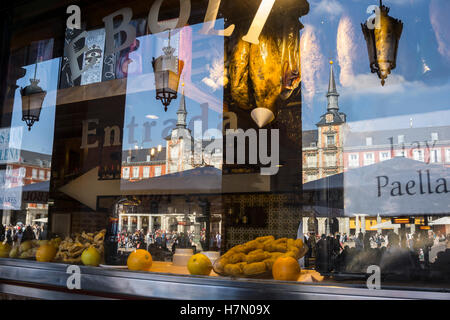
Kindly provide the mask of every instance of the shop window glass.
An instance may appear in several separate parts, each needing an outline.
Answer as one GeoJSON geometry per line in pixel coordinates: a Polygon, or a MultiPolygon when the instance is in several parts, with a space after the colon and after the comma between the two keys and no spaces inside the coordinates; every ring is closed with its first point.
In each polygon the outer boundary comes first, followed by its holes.
{"type": "Polygon", "coordinates": [[[433,141],[437,141],[439,136],[438,137],[438,133],[436,132],[432,132],[431,135],[431,140],[433,141]]]}
{"type": "Polygon", "coordinates": [[[157,177],[161,175],[162,169],[161,171],[161,166],[157,166],[154,168],[155,172],[155,176],[157,177]]]}
{"type": "Polygon", "coordinates": [[[364,164],[365,166],[373,164],[375,160],[374,157],[374,153],[364,153],[364,164]]]}
{"type": "Polygon", "coordinates": [[[129,167],[125,167],[124,169],[123,167],[123,177],[124,179],[128,179],[130,176],[130,169],[129,167]]]}
{"type": "Polygon", "coordinates": [[[424,161],[424,151],[422,150],[413,150],[413,156],[414,160],[420,161],[424,161]]]}
{"type": "Polygon", "coordinates": [[[325,158],[326,166],[330,167],[332,166],[336,166],[336,155],[332,154],[329,154],[325,156],[325,158]]]}
{"type": "Polygon", "coordinates": [[[19,173],[20,177],[25,177],[26,173],[26,168],[22,167],[19,169],[19,173]]]}
{"type": "Polygon", "coordinates": [[[399,157],[407,157],[407,153],[403,150],[399,150],[397,151],[396,152],[396,156],[399,157]]]}
{"type": "MultiPolygon", "coordinates": [[[[450,7],[447,1],[388,1],[389,15],[402,21],[403,26],[384,34],[363,26],[369,17],[365,1],[221,1],[214,23],[205,18],[208,1],[190,1],[192,7],[184,22],[178,2],[165,1],[160,14],[149,14],[149,7],[132,1],[123,8],[132,14],[126,28],[110,35],[127,15],[107,17],[120,9],[115,1],[82,2],[81,29],[66,28],[65,20],[54,13],[66,11],[63,4],[44,5],[37,12],[25,2],[20,9],[11,11],[10,42],[0,66],[4,80],[0,137],[0,218],[12,232],[21,226],[34,228],[30,240],[62,239],[54,263],[82,265],[80,247],[96,246],[105,264],[129,273],[122,278],[144,278],[155,273],[167,273],[175,283],[189,272],[180,252],[203,252],[218,261],[209,277],[226,278],[229,282],[250,278],[263,287],[267,282],[257,280],[271,277],[275,257],[285,254],[297,261],[303,270],[297,283],[365,288],[369,265],[380,266],[382,289],[394,286],[443,292],[450,289],[448,263],[450,168],[450,41],[447,35],[450,7]],[[148,276],[124,269],[129,255],[139,247],[150,251],[154,265],[148,276]],[[233,253],[232,249],[245,250],[230,263],[224,258],[233,253]],[[254,16],[267,11],[267,19],[254,16]],[[18,12],[29,12],[28,19],[18,12]]],[[[35,257],[36,246],[11,258],[18,264],[35,257]]],[[[18,241],[4,234],[0,238],[17,248],[18,241]]]]}
{"type": "Polygon", "coordinates": [[[133,167],[132,172],[132,178],[139,178],[139,167],[133,167]]]}
{"type": "Polygon", "coordinates": [[[317,156],[315,155],[311,155],[307,156],[307,166],[311,168],[316,167],[317,167],[317,156]]]}
{"type": "Polygon", "coordinates": [[[390,152],[380,152],[379,157],[380,155],[380,161],[383,161],[388,160],[392,157],[390,157],[390,152]]]}
{"type": "Polygon", "coordinates": [[[150,174],[150,167],[144,167],[143,170],[143,177],[145,178],[149,178],[150,174]]]}
{"type": "Polygon", "coordinates": [[[333,135],[328,135],[327,138],[327,145],[330,146],[334,146],[335,144],[335,136],[333,135]]]}
{"type": "Polygon", "coordinates": [[[349,166],[352,167],[358,167],[359,165],[359,155],[357,154],[350,154],[349,157],[349,166]]]}
{"type": "Polygon", "coordinates": [[[435,163],[437,163],[441,162],[441,150],[439,149],[434,149],[430,150],[430,162],[435,163]]]}

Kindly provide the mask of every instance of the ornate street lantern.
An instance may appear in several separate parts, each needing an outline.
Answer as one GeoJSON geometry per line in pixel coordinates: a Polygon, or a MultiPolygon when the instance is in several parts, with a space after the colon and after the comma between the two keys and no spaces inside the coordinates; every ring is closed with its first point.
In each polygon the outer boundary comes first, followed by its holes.
{"type": "Polygon", "coordinates": [[[377,73],[382,85],[384,86],[385,80],[392,70],[396,68],[396,61],[399,41],[402,33],[403,27],[402,21],[389,16],[388,14],[390,9],[382,4],[382,0],[380,0],[379,13],[379,25],[369,26],[367,21],[361,25],[362,29],[367,45],[371,71],[373,73],[377,73]]]}
{"type": "Polygon", "coordinates": [[[166,112],[168,106],[171,102],[171,100],[177,98],[177,94],[181,72],[183,71],[184,62],[178,59],[178,57],[173,55],[176,49],[170,46],[170,31],[169,33],[169,41],[168,46],[163,48],[164,55],[162,55],[157,58],[153,58],[152,64],[155,76],[156,98],[162,102],[166,112]]]}
{"type": "Polygon", "coordinates": [[[29,132],[33,126],[34,122],[39,121],[41,111],[43,102],[47,92],[38,86],[40,80],[36,78],[37,64],[36,62],[34,78],[29,80],[31,84],[20,90],[21,95],[22,99],[22,121],[25,121],[28,127],[29,132]]]}

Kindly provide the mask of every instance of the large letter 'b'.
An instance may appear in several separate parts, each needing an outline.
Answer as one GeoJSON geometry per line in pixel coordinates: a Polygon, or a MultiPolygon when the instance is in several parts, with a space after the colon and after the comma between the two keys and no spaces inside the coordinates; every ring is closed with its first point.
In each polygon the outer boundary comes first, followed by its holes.
{"type": "Polygon", "coordinates": [[[105,31],[106,35],[105,44],[105,55],[108,56],[129,47],[134,41],[136,36],[136,31],[135,27],[129,24],[132,18],[132,12],[131,8],[123,8],[103,18],[103,22],[105,23],[105,31]],[[122,31],[126,33],[126,40],[119,47],[115,48],[114,36],[122,31]],[[114,24],[113,22],[114,18],[121,15],[123,19],[118,27],[114,29],[114,24]]]}

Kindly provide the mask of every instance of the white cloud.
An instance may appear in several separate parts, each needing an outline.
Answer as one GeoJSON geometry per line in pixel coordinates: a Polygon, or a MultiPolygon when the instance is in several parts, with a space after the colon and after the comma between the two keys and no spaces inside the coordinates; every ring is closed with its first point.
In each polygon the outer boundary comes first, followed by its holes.
{"type": "Polygon", "coordinates": [[[383,117],[367,120],[348,122],[349,127],[352,132],[377,131],[410,128],[411,119],[414,128],[425,127],[431,127],[446,126],[450,125],[450,110],[443,110],[432,112],[415,114],[411,114],[389,117],[383,117]]]}
{"type": "Polygon", "coordinates": [[[223,59],[218,58],[213,60],[212,66],[207,66],[207,68],[209,72],[209,77],[202,78],[202,82],[208,86],[214,91],[218,90],[218,89],[223,87],[224,83],[224,66],[223,59]]]}
{"type": "Polygon", "coordinates": [[[384,86],[381,85],[381,81],[376,74],[360,74],[352,76],[348,76],[347,82],[347,86],[342,88],[343,94],[352,95],[356,92],[359,94],[371,94],[388,95],[405,92],[405,85],[416,85],[420,83],[416,82],[407,82],[403,76],[394,74],[389,75],[384,86]]]}
{"type": "Polygon", "coordinates": [[[351,19],[347,16],[343,16],[340,20],[337,33],[337,50],[338,60],[340,68],[340,83],[344,86],[349,86],[353,77],[354,77],[353,64],[356,58],[357,53],[357,49],[355,43],[355,31],[353,27],[351,19]]]}
{"type": "MultiPolygon", "coordinates": [[[[383,5],[390,7],[394,5],[412,5],[425,1],[430,1],[428,0],[391,0],[383,2],[383,5]]],[[[367,2],[367,0],[352,0],[355,2],[367,2]]],[[[374,3],[372,4],[377,4],[378,6],[379,1],[373,1],[374,3]]],[[[444,0],[446,1],[448,0],[444,0]]],[[[370,5],[369,3],[368,5],[370,5]]]]}
{"type": "Polygon", "coordinates": [[[450,9],[450,1],[446,0],[445,1],[439,0],[433,0],[430,4],[430,19],[435,36],[438,43],[438,50],[441,55],[450,61],[450,35],[449,31],[450,25],[448,18],[448,13],[450,9]]]}
{"type": "Polygon", "coordinates": [[[321,50],[319,41],[316,35],[316,31],[312,25],[306,25],[302,32],[300,44],[301,58],[302,89],[303,97],[303,102],[305,106],[311,109],[312,107],[312,101],[319,85],[318,82],[322,79],[323,67],[325,60],[321,50]]]}
{"type": "Polygon", "coordinates": [[[311,1],[311,13],[314,15],[325,15],[332,18],[338,16],[340,16],[344,11],[344,9],[342,5],[336,0],[320,0],[319,2],[315,1],[311,1]]]}

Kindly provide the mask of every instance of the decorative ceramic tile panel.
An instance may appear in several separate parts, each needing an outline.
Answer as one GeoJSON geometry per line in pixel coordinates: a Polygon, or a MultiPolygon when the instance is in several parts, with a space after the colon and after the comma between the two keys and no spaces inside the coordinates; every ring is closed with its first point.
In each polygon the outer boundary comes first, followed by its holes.
{"type": "Polygon", "coordinates": [[[225,204],[230,204],[234,202],[239,202],[241,213],[246,206],[261,206],[268,209],[267,228],[237,227],[232,227],[224,226],[226,238],[226,250],[234,246],[251,240],[260,236],[272,235],[276,238],[285,237],[292,238],[296,238],[298,227],[302,217],[301,208],[284,206],[283,204],[289,201],[288,195],[269,194],[261,195],[234,195],[224,199],[225,204]]]}

